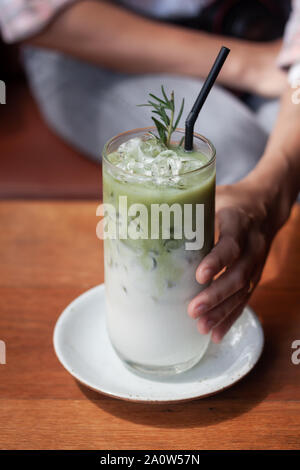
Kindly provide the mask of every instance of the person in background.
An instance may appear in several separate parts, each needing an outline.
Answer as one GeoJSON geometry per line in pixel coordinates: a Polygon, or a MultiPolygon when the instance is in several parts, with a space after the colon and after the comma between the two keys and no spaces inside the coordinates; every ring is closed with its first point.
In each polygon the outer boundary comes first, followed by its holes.
{"type": "Polygon", "coordinates": [[[150,117],[144,108],[136,108],[136,104],[145,102],[148,92],[158,93],[162,83],[168,91],[174,89],[178,103],[184,96],[188,113],[222,43],[230,48],[231,53],[219,77],[219,87],[213,88],[194,130],[207,136],[215,145],[218,153],[216,215],[220,235],[218,242],[197,269],[196,276],[199,283],[213,282],[189,303],[188,314],[197,319],[200,333],[212,332],[212,341],[219,342],[240,314],[259,280],[274,236],[286,221],[300,188],[300,94],[297,88],[300,84],[300,0],[294,0],[285,31],[284,40],[276,39],[276,33],[280,36],[280,23],[274,35],[272,27],[279,18],[278,9],[289,2],[186,0],[140,0],[105,1],[97,0],[0,0],[0,22],[4,41],[22,43],[24,64],[32,91],[47,122],[58,134],[90,158],[99,159],[102,146],[108,138],[124,130],[148,125],[150,117]],[[262,19],[260,35],[256,32],[262,8],[270,9],[262,19]],[[223,14],[225,27],[217,29],[223,14]],[[263,36],[270,25],[269,37],[263,36]],[[229,4],[236,3],[230,11],[229,4]]]}

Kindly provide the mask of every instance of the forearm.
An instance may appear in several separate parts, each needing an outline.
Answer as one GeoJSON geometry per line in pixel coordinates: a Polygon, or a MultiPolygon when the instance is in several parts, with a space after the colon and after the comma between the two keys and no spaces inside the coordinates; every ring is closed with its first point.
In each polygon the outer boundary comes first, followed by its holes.
{"type": "Polygon", "coordinates": [[[295,200],[300,190],[300,104],[293,103],[292,96],[295,91],[288,86],[282,97],[280,107],[279,114],[274,128],[270,137],[263,156],[254,170],[250,173],[246,179],[255,187],[262,191],[267,199],[267,207],[271,207],[277,214],[272,214],[277,220],[278,225],[281,226],[288,217],[291,207],[295,200]]]}
{"type": "MultiPolygon", "coordinates": [[[[128,73],[164,73],[179,74],[200,77],[206,76],[224,40],[212,35],[150,20],[109,3],[96,1],[83,1],[75,4],[59,15],[44,32],[29,41],[32,44],[48,48],[53,48],[87,61],[115,70],[128,73]]],[[[232,39],[226,39],[226,45],[233,50],[220,75],[220,82],[232,86],[243,87],[244,66],[245,59],[253,45],[246,42],[232,39]]]]}

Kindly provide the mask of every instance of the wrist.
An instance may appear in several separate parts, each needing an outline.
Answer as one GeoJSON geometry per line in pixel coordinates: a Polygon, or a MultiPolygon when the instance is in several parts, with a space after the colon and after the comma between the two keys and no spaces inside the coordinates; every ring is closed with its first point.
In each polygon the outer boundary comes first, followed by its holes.
{"type": "Polygon", "coordinates": [[[258,93],[260,90],[260,88],[264,89],[265,76],[266,64],[267,60],[265,47],[261,44],[245,42],[242,46],[240,51],[239,58],[240,62],[239,75],[239,80],[241,85],[243,89],[248,91],[258,93]]]}
{"type": "Polygon", "coordinates": [[[231,50],[231,52],[220,74],[220,81],[225,85],[241,90],[250,92],[255,90],[259,72],[263,66],[261,58],[262,56],[261,49],[261,45],[244,40],[229,39],[226,43],[231,50]]]}
{"type": "Polygon", "coordinates": [[[235,62],[235,67],[231,67],[235,73],[234,79],[237,84],[237,88],[264,96],[271,97],[277,97],[282,93],[286,84],[286,74],[278,68],[275,61],[279,51],[278,41],[266,44],[243,41],[235,45],[235,56],[232,57],[235,62]]]}

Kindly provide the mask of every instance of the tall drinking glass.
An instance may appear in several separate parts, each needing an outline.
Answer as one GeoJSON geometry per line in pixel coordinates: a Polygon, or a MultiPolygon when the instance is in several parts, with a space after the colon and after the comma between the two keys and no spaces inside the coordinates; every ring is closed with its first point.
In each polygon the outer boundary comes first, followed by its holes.
{"type": "MultiPolygon", "coordinates": [[[[187,315],[187,306],[190,300],[204,288],[197,283],[195,277],[196,269],[202,259],[212,248],[214,241],[215,189],[215,150],[212,144],[203,136],[194,133],[194,149],[206,158],[202,167],[173,177],[156,177],[139,174],[133,174],[114,165],[109,156],[118,149],[121,144],[133,138],[147,138],[154,128],[131,130],[112,138],[104,147],[103,160],[103,202],[113,208],[108,217],[121,228],[117,235],[104,238],[105,276],[105,283],[107,310],[107,326],[111,342],[117,354],[127,365],[136,370],[148,374],[169,375],[182,372],[194,366],[204,355],[210,340],[210,335],[201,335],[197,329],[196,322],[187,315]],[[148,216],[147,223],[141,228],[141,211],[135,212],[136,204],[145,206],[148,216]],[[148,237],[138,238],[124,236],[124,226],[134,234],[140,229],[144,235],[148,230],[148,237]],[[163,235],[163,218],[169,212],[170,232],[166,239],[163,235]],[[180,219],[184,225],[181,235],[177,224],[180,219]],[[159,234],[151,234],[154,224],[159,230],[159,234]],[[189,234],[186,236],[184,224],[189,224],[189,234]],[[168,210],[163,215],[163,208],[168,210]]],[[[177,128],[172,137],[172,145],[178,146],[185,132],[177,128]]]]}

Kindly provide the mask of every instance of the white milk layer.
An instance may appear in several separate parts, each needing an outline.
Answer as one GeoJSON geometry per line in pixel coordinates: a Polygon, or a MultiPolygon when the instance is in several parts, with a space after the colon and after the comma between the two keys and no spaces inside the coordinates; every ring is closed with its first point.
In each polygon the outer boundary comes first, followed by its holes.
{"type": "Polygon", "coordinates": [[[166,367],[178,365],[196,359],[200,359],[205,352],[210,339],[210,335],[201,335],[197,329],[196,322],[187,315],[187,306],[189,302],[201,289],[195,278],[195,271],[201,259],[199,255],[192,251],[185,251],[184,245],[165,255],[163,260],[141,257],[120,240],[105,240],[105,277],[107,308],[107,326],[112,343],[119,354],[128,361],[150,367],[166,367]]]}

